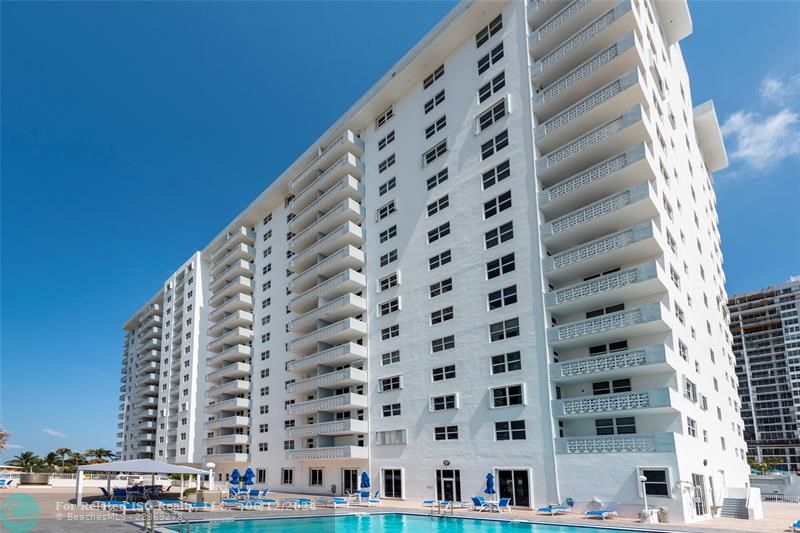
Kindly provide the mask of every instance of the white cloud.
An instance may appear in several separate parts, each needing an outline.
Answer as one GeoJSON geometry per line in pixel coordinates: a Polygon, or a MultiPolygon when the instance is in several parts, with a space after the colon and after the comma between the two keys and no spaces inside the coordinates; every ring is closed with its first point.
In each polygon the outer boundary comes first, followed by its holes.
{"type": "Polygon", "coordinates": [[[8,443],[6,446],[7,449],[23,449],[23,446],[21,445],[8,443]]]}
{"type": "Polygon", "coordinates": [[[48,435],[55,437],[66,437],[66,435],[65,434],[55,430],[48,428],[42,428],[42,430],[41,431],[48,435]]]}
{"type": "Polygon", "coordinates": [[[729,117],[721,127],[723,135],[734,142],[730,144],[733,148],[729,154],[731,161],[740,161],[758,172],[770,169],[789,157],[800,154],[800,114],[785,108],[776,113],[763,115],[759,113],[742,110],[738,111],[729,117]]]}
{"type": "Polygon", "coordinates": [[[774,74],[770,74],[762,80],[759,91],[761,97],[766,101],[775,103],[782,106],[789,100],[800,92],[800,74],[791,75],[782,77],[774,74]]]}

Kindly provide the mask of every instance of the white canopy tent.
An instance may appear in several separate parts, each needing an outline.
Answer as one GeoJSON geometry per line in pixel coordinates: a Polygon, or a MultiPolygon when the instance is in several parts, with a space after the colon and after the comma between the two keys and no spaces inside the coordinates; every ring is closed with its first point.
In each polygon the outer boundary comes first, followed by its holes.
{"type": "Polygon", "coordinates": [[[149,459],[131,460],[83,465],[77,466],[76,485],[76,504],[82,503],[83,472],[102,472],[107,473],[107,489],[110,493],[110,486],[111,474],[129,473],[134,474],[151,474],[153,481],[156,474],[181,474],[181,495],[183,491],[183,475],[195,475],[198,490],[200,486],[200,475],[207,475],[208,471],[191,467],[176,465],[149,459]]]}

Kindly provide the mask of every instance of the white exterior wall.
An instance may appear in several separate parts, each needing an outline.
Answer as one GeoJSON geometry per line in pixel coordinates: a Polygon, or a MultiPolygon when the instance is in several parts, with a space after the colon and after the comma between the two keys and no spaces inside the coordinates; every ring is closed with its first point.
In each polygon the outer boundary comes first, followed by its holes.
{"type": "MultiPolygon", "coordinates": [[[[688,12],[679,1],[462,3],[199,254],[207,322],[200,313],[197,350],[208,357],[208,396],[197,381],[193,416],[194,462],[214,461],[221,480],[233,468],[252,467],[273,490],[343,493],[343,469],[370,472],[373,490],[412,501],[437,496],[436,470],[459,470],[461,499],[481,493],[487,472],[494,472],[500,484],[509,469],[528,484],[527,495],[515,494],[523,508],[573,497],[580,509],[597,498],[633,516],[641,507],[640,472],[657,468],[668,471],[668,496],[648,498],[650,504],[670,507],[670,520],[691,521],[709,517],[708,507],[721,502],[729,487],[746,487],[747,472],[727,319],[715,200],[709,172],[727,164],[712,107],[692,107],[687,74],[677,42],[692,30],[688,12]],[[565,250],[634,227],[635,241],[562,266],[565,250]],[[560,77],[617,41],[620,54],[546,102],[560,77]],[[557,195],[554,186],[618,153],[628,153],[627,163],[609,175],[557,195]],[[552,163],[560,147],[627,112],[627,126],[552,163]],[[625,92],[574,110],[555,132],[543,124],[621,75],[625,92]],[[586,312],[618,304],[634,319],[593,329],[586,312]],[[493,386],[524,385],[524,404],[495,408],[490,404],[493,386]],[[591,36],[552,61],[541,61],[610,9],[615,11],[591,36]],[[634,418],[635,434],[598,435],[597,419],[634,418]],[[518,317],[521,335],[490,343],[489,324],[518,317]],[[522,369],[492,375],[490,357],[519,350],[522,369]],[[478,134],[475,118],[505,97],[507,115],[478,134]],[[497,440],[494,422],[525,421],[525,440],[497,440]],[[615,360],[619,353],[589,358],[589,347],[625,340],[630,363],[615,360]],[[488,292],[516,285],[517,303],[489,311],[488,292]],[[484,233],[512,220],[514,238],[485,250],[484,233]],[[487,280],[487,262],[514,252],[515,271],[487,280]],[[508,159],[511,176],[483,191],[481,174],[508,159]],[[482,204],[510,190],[513,207],[484,220],[482,204]],[[594,382],[629,379],[630,393],[595,396],[594,382]],[[507,129],[509,146],[481,161],[481,144],[507,129]],[[347,221],[346,250],[338,246],[307,255],[347,221]],[[478,88],[504,70],[506,87],[479,104],[478,88]],[[629,200],[606,210],[582,211],[586,206],[629,189],[629,200]],[[582,281],[616,268],[635,274],[634,282],[582,281]],[[458,393],[458,408],[432,413],[430,397],[458,393]],[[503,59],[479,75],[476,61],[503,42],[503,59]],[[502,30],[477,47],[475,34],[502,13],[502,30]],[[378,445],[379,431],[405,430],[405,444],[378,445]],[[402,470],[400,495],[383,486],[384,470],[402,470]],[[447,138],[447,154],[423,165],[422,153],[447,138]],[[454,334],[456,348],[432,354],[431,340],[454,334]],[[435,441],[434,427],[458,426],[458,440],[435,441]],[[431,369],[455,364],[456,378],[433,382],[431,369]],[[453,305],[454,319],[431,326],[431,312],[453,305]],[[430,284],[452,277],[453,290],[431,299],[430,284]],[[450,234],[428,245],[427,232],[449,220],[450,234]],[[451,263],[430,271],[427,259],[449,249],[451,263]],[[427,140],[423,129],[446,113],[447,126],[427,140]],[[402,389],[380,392],[380,379],[401,375],[402,389]],[[429,217],[425,206],[446,194],[450,206],[429,217]],[[446,166],[449,179],[428,191],[425,181],[446,166]],[[444,88],[445,101],[426,115],[423,104],[444,88]],[[399,296],[401,309],[380,317],[379,305],[399,296]],[[381,292],[378,280],[397,271],[400,284],[381,292]],[[445,73],[425,90],[422,80],[442,65],[445,73]],[[377,210],[393,199],[398,211],[381,220],[377,210]],[[382,366],[382,353],[400,350],[400,361],[382,366]],[[347,169],[339,179],[327,181],[342,156],[347,169]],[[383,405],[400,403],[401,415],[383,417],[383,405]],[[381,329],[397,324],[399,337],[383,340],[381,329]],[[398,235],[381,244],[379,234],[395,224],[398,235]],[[381,267],[381,255],[396,248],[398,259],[381,267]],[[375,119],[390,106],[394,116],[380,127],[375,119]],[[693,496],[705,497],[706,513],[696,513],[693,496]],[[378,165],[393,153],[397,163],[381,173],[378,165]],[[687,398],[686,378],[696,385],[697,401],[687,398]],[[379,150],[378,141],[394,130],[395,141],[379,150]],[[392,177],[397,186],[381,195],[379,187],[392,177]],[[331,406],[324,398],[348,401],[346,408],[331,406]],[[704,476],[702,488],[692,489],[692,476],[704,476]],[[333,277],[350,276],[328,293],[333,277]],[[696,421],[696,436],[689,436],[688,417],[696,421]],[[283,468],[292,470],[292,484],[284,483],[283,468]],[[311,469],[323,471],[312,485],[311,469]],[[568,291],[581,296],[559,301],[568,291]],[[320,407],[303,412],[306,401],[320,407]],[[582,215],[585,222],[563,223],[582,215]]],[[[205,379],[202,367],[191,375],[205,379]]]]}

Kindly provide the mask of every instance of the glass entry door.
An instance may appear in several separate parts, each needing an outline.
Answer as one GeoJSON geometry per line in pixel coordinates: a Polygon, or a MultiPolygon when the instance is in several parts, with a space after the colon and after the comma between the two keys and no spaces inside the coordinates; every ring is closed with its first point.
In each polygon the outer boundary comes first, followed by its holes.
{"type": "Polygon", "coordinates": [[[498,470],[498,490],[500,498],[511,498],[510,505],[520,507],[530,507],[529,471],[525,470],[498,470]]]}
{"type": "Polygon", "coordinates": [[[692,480],[695,512],[697,516],[705,515],[708,513],[707,509],[705,485],[703,475],[696,474],[692,474],[692,480]]]}
{"type": "Polygon", "coordinates": [[[343,493],[354,493],[358,488],[358,479],[359,477],[357,469],[343,469],[342,472],[343,477],[342,486],[343,493]]]}
{"type": "Polygon", "coordinates": [[[382,472],[383,482],[382,487],[382,496],[389,498],[402,498],[402,473],[400,469],[384,469],[382,472]]]}
{"type": "Polygon", "coordinates": [[[447,469],[447,470],[436,470],[437,484],[437,499],[441,501],[461,501],[460,470],[447,469]]]}

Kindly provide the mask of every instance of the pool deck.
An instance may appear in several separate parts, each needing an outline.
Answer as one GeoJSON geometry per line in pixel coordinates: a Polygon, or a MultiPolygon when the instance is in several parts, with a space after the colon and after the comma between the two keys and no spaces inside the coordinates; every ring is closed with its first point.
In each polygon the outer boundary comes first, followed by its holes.
{"type": "MultiPolygon", "coordinates": [[[[787,525],[800,518],[800,504],[770,503],[763,503],[765,518],[757,521],[717,518],[687,525],[675,524],[642,524],[630,518],[618,518],[605,521],[566,515],[553,517],[540,515],[532,510],[513,510],[502,514],[461,510],[454,510],[455,517],[483,518],[526,521],[545,524],[591,526],[604,526],[612,528],[629,528],[644,531],[706,532],[757,533],[790,531],[787,525]]],[[[124,517],[118,513],[89,509],[74,509],[74,493],[63,488],[30,488],[22,487],[0,491],[0,507],[9,494],[24,493],[34,498],[39,505],[40,517],[33,532],[48,532],[52,533],[117,531],[121,533],[129,531],[142,531],[141,514],[129,514],[124,517]]],[[[315,510],[296,511],[288,510],[254,511],[215,511],[184,513],[186,519],[202,521],[218,519],[305,516],[326,516],[359,513],[376,513],[397,512],[430,515],[431,509],[405,501],[384,500],[381,507],[352,506],[348,508],[319,508],[315,510]]],[[[302,495],[283,493],[271,493],[274,499],[302,495]]],[[[87,500],[97,499],[89,493],[87,500]]]]}

